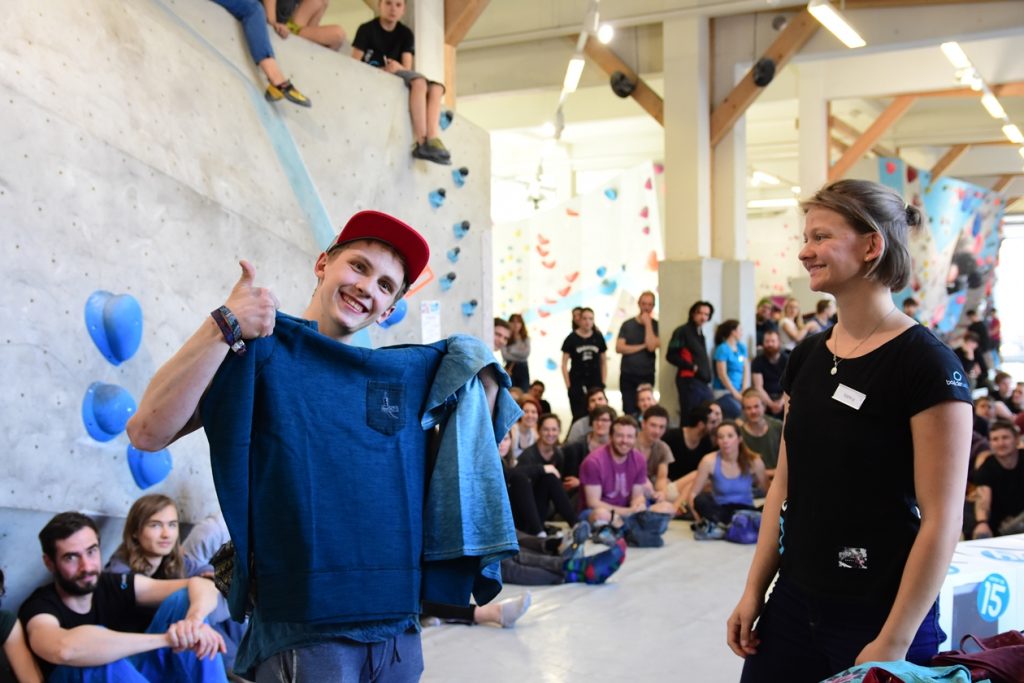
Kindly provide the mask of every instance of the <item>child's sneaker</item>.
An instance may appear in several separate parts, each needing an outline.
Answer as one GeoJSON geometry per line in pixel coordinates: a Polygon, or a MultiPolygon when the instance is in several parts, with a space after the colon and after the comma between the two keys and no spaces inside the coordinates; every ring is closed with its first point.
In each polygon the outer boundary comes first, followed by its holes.
{"type": "Polygon", "coordinates": [[[612,528],[611,524],[606,524],[595,530],[591,538],[594,542],[608,546],[614,546],[622,536],[622,531],[612,528]]]}
{"type": "Polygon", "coordinates": [[[694,540],[720,540],[724,538],[726,533],[726,528],[708,519],[703,519],[693,525],[694,540]]]}
{"type": "Polygon", "coordinates": [[[286,99],[295,104],[305,107],[311,107],[311,101],[293,85],[291,84],[290,80],[286,80],[285,82],[279,85],[268,84],[265,94],[265,98],[270,102],[275,102],[282,99],[286,99]]]}
{"type": "Polygon", "coordinates": [[[591,534],[591,528],[588,520],[580,520],[572,529],[570,534],[565,540],[561,548],[561,554],[564,560],[570,560],[582,557],[585,551],[585,544],[591,534]]]}

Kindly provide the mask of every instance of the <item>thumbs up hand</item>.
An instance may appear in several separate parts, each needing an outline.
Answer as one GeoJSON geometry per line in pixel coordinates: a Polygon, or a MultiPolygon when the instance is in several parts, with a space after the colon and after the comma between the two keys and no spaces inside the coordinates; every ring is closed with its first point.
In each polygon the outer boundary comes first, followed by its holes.
{"type": "Polygon", "coordinates": [[[242,331],[242,338],[246,340],[273,334],[276,312],[280,305],[275,295],[267,288],[255,286],[255,268],[251,263],[243,259],[239,263],[242,273],[224,305],[236,316],[242,331]]]}

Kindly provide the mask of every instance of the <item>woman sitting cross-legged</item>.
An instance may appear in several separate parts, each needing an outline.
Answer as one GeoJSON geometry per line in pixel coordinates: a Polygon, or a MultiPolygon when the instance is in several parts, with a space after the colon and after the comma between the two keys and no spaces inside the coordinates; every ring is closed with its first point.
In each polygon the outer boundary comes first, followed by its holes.
{"type": "Polygon", "coordinates": [[[724,421],[716,429],[719,450],[708,454],[701,459],[690,494],[688,503],[698,524],[705,520],[715,524],[727,525],[736,511],[745,509],[754,510],[753,489],[755,484],[760,488],[767,488],[767,477],[763,460],[743,443],[737,425],[731,421],[724,421]],[[705,484],[711,482],[711,494],[704,491],[705,484]]]}

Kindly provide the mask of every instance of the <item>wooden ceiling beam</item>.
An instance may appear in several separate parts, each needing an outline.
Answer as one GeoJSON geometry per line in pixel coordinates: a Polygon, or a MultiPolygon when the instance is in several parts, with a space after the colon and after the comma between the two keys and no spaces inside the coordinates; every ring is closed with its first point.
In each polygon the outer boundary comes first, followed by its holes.
{"type": "Polygon", "coordinates": [[[489,0],[445,0],[445,43],[454,47],[460,44],[473,25],[489,4],[489,0]]]}
{"type": "Polygon", "coordinates": [[[916,101],[916,97],[912,95],[902,95],[893,99],[891,103],[863,134],[857,139],[843,155],[829,170],[829,180],[833,181],[843,178],[846,174],[875,144],[881,137],[912,105],[916,101]]]}
{"type": "MultiPolygon", "coordinates": [[[[959,88],[902,93],[905,94],[911,94],[923,98],[954,98],[959,97],[980,98],[984,93],[965,87],[959,88]]],[[[1014,81],[990,86],[990,88],[997,97],[1024,97],[1024,81],[1014,81]]]]}
{"type": "Polygon", "coordinates": [[[931,170],[932,181],[942,175],[944,171],[967,152],[971,145],[967,144],[955,144],[938,161],[931,170]]]}
{"type": "MultiPolygon", "coordinates": [[[[653,118],[664,127],[664,101],[641,77],[612,50],[598,41],[593,36],[589,36],[584,49],[585,55],[602,69],[609,77],[616,72],[622,72],[631,82],[635,83],[635,87],[630,96],[653,118]]],[[[574,45],[578,40],[578,36],[573,36],[572,41],[574,45]]]]}
{"type": "MultiPolygon", "coordinates": [[[[860,137],[863,133],[851,125],[835,116],[829,116],[829,125],[831,129],[854,140],[860,137]]],[[[898,157],[899,155],[897,151],[880,144],[875,144],[871,150],[877,155],[883,157],[898,157]]]]}
{"type": "Polygon", "coordinates": [[[1017,177],[1022,174],[1006,174],[999,177],[993,185],[992,190],[996,192],[1001,192],[1017,177]]]}
{"type": "MultiPolygon", "coordinates": [[[[753,83],[753,67],[712,112],[710,123],[710,142],[712,147],[716,146],[731,130],[735,124],[760,95],[764,88],[753,83]]],[[[805,8],[791,19],[762,57],[772,59],[775,65],[775,74],[779,73],[793,56],[797,54],[818,29],[820,25],[805,8]]]]}

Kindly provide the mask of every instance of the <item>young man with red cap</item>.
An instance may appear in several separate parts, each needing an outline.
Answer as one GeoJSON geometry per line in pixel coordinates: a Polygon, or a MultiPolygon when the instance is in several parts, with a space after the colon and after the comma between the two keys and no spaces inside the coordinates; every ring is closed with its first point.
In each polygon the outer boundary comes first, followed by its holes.
{"type": "Polygon", "coordinates": [[[243,274],[226,301],[155,375],[127,429],[134,445],[152,451],[201,426],[207,431],[215,486],[236,551],[229,603],[236,620],[251,610],[250,627],[240,646],[235,671],[249,679],[310,681],[345,679],[418,680],[423,667],[418,631],[420,598],[450,604],[466,603],[471,585],[479,603],[497,594],[496,561],[517,551],[509,507],[492,504],[505,493],[495,433],[504,434],[519,414],[506,390],[510,383],[485,344],[461,335],[429,345],[407,345],[373,350],[346,345],[354,333],[391,315],[397,302],[428,264],[429,246],[413,228],[386,214],[365,210],[353,216],[332,245],[315,261],[316,289],[301,319],[281,313],[271,291],[255,286],[253,266],[242,260],[243,274]],[[427,471],[428,429],[444,424],[432,470],[427,471]],[[458,491],[459,473],[471,465],[480,492],[458,491]],[[456,521],[473,518],[467,527],[456,521]]]}

